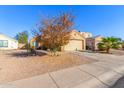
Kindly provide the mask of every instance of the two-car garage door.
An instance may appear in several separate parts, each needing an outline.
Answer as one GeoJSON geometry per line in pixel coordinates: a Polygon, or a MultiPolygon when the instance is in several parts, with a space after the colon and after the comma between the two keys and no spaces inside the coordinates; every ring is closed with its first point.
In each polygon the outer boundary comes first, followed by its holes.
{"type": "Polygon", "coordinates": [[[66,46],[65,44],[64,50],[74,51],[75,50],[82,50],[83,48],[83,40],[70,40],[68,44],[66,46]]]}

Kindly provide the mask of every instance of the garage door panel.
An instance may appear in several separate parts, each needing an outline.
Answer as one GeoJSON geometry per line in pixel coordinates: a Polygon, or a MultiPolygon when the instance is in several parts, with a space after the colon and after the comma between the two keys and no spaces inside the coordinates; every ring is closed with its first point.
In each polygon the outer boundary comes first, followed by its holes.
{"type": "Polygon", "coordinates": [[[82,50],[82,40],[70,40],[68,44],[65,46],[65,50],[82,50]]]}

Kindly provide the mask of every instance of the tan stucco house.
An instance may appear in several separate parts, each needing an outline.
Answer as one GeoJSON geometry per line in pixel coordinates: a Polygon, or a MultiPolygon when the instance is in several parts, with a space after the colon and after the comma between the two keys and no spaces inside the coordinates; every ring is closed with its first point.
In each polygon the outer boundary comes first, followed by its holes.
{"type": "Polygon", "coordinates": [[[86,38],[86,48],[89,50],[98,50],[98,43],[100,43],[101,42],[103,37],[99,35],[94,37],[88,38],[86,38]]]}
{"type": "Polygon", "coordinates": [[[85,42],[85,37],[84,39],[83,35],[79,34],[81,33],[75,30],[72,30],[70,33],[70,39],[68,44],[63,47],[63,50],[68,51],[82,50],[83,50],[87,49],[84,47],[86,47],[85,42]]]}
{"type": "MultiPolygon", "coordinates": [[[[85,41],[85,37],[84,39],[83,35],[79,34],[81,33],[75,30],[72,30],[70,33],[70,39],[68,44],[64,46],[61,47],[61,50],[64,51],[70,51],[81,50],[85,50],[86,49],[85,46],[86,48],[85,41]]],[[[36,42],[36,39],[34,38],[32,38],[30,42],[31,47],[34,46],[32,47],[38,48],[38,47],[43,45],[43,42],[36,42]]]]}

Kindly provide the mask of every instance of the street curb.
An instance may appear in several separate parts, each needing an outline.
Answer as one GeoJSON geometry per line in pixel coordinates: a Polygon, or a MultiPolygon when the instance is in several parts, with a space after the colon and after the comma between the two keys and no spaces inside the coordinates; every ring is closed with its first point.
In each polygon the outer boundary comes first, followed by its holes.
{"type": "MultiPolygon", "coordinates": [[[[74,86],[71,88],[108,88],[114,85],[118,79],[120,79],[123,75],[124,74],[120,74],[114,71],[115,70],[111,70],[101,75],[96,78],[91,78],[85,81],[80,83],[80,84],[74,86]],[[108,76],[110,77],[107,77],[108,76]]],[[[9,83],[0,86],[2,88],[18,88],[16,86],[12,85],[12,82],[7,82],[9,83]]],[[[122,67],[118,67],[120,68],[118,69],[123,68],[119,71],[124,71],[124,66],[120,66],[122,67]]],[[[44,75],[43,73],[42,75],[44,75]]],[[[31,78],[33,78],[32,76],[31,78]]],[[[26,79],[28,79],[27,77],[26,79]]],[[[19,81],[18,79],[17,81],[19,81]]]]}

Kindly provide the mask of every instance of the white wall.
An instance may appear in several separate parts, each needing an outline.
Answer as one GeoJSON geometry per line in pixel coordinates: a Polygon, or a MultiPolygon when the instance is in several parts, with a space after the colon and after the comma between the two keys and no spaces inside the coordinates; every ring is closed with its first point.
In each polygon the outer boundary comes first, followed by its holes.
{"type": "Polygon", "coordinates": [[[0,40],[8,40],[8,47],[0,47],[0,49],[4,50],[9,49],[18,49],[18,41],[15,40],[7,37],[3,35],[0,35],[0,40]]]}

